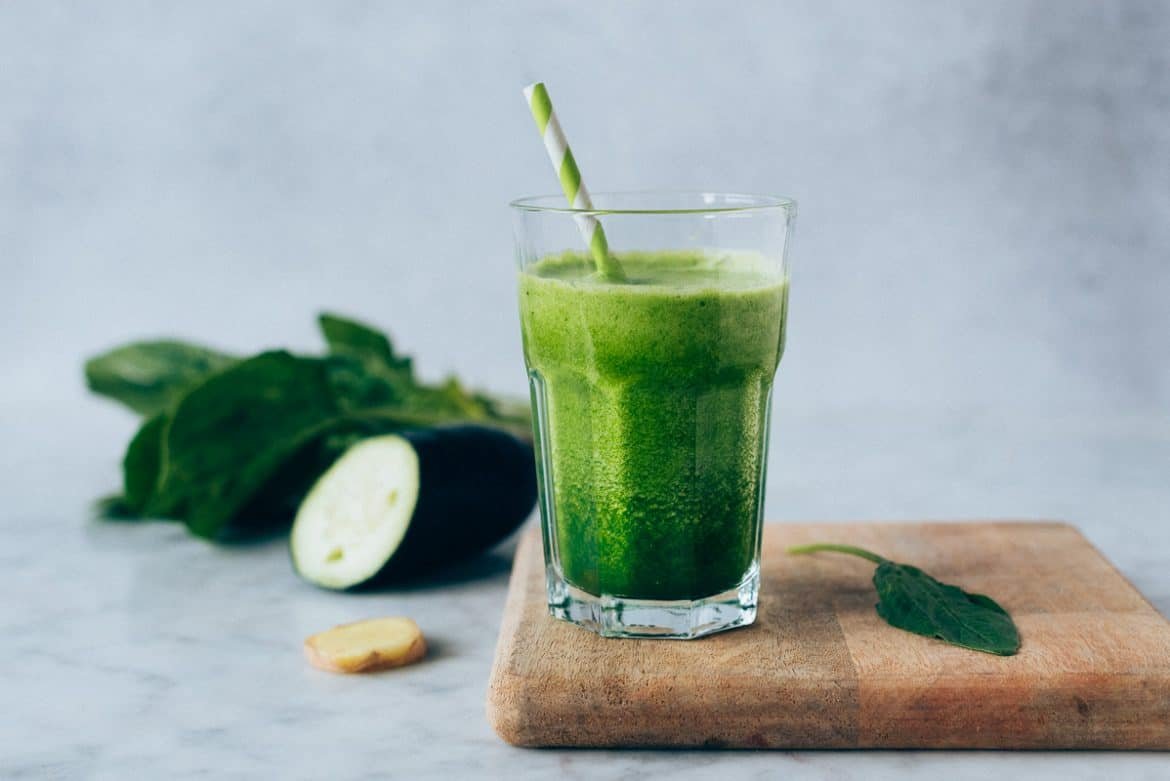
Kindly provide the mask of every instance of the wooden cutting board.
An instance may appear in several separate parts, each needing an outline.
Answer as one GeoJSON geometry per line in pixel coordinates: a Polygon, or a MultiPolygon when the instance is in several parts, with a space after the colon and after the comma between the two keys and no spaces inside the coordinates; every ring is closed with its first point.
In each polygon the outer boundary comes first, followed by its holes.
{"type": "Polygon", "coordinates": [[[604,639],[547,615],[540,537],[530,530],[518,549],[489,691],[488,717],[500,737],[518,746],[803,748],[1057,748],[1170,749],[1170,625],[1076,529],[1063,523],[768,524],[764,532],[761,606],[756,625],[692,641],[604,639]],[[874,613],[873,564],[841,555],[786,556],[785,546],[814,541],[847,542],[917,566],[942,580],[992,596],[1014,615],[1024,642],[1018,656],[998,657],[964,650],[889,627],[874,613]]]}

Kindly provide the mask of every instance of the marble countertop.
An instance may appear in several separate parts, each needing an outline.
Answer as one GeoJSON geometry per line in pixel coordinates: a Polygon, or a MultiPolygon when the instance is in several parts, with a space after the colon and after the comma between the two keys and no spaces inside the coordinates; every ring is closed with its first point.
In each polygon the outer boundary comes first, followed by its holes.
{"type": "MultiPolygon", "coordinates": [[[[132,423],[116,410],[82,400],[52,409],[9,405],[0,414],[4,571],[0,686],[7,712],[0,724],[0,776],[7,778],[331,778],[582,778],[816,778],[833,779],[946,778],[1155,778],[1170,772],[1166,754],[938,752],[715,752],[519,750],[501,743],[484,720],[484,699],[510,567],[511,544],[436,581],[401,590],[359,596],[325,593],[296,579],[282,543],[215,549],[172,525],[91,521],[88,503],[117,484],[117,460],[132,423]],[[299,649],[304,636],[341,622],[384,613],[410,615],[424,628],[434,650],[422,664],[368,678],[332,675],[308,667],[299,649]]],[[[1163,416],[870,409],[805,415],[777,414],[768,514],[776,519],[1063,518],[1076,523],[1164,613],[1170,611],[1170,479],[1170,422],[1163,416]]]]}

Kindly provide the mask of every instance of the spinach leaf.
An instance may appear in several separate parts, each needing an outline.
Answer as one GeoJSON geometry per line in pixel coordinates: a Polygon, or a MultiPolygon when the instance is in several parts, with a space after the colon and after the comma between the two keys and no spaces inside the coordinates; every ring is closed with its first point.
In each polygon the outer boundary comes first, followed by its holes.
{"type": "Polygon", "coordinates": [[[93,510],[96,517],[107,521],[138,521],[142,519],[140,515],[127,507],[122,494],[111,494],[95,500],[93,504],[93,510]]]}
{"type": "Polygon", "coordinates": [[[346,410],[359,410],[367,407],[398,404],[409,393],[412,380],[387,377],[376,365],[372,366],[351,355],[341,354],[331,354],[323,359],[330,388],[339,407],[346,410]]]}
{"type": "Polygon", "coordinates": [[[878,614],[892,626],[917,634],[942,640],[950,644],[986,653],[1008,656],[1018,652],[1021,642],[1018,630],[1009,614],[989,596],[967,593],[956,586],[942,583],[916,567],[891,561],[871,552],[853,546],[823,543],[788,548],[790,555],[829,551],[862,557],[877,564],[873,580],[879,599],[876,609],[878,614]]]}
{"type": "Polygon", "coordinates": [[[418,381],[414,374],[412,359],[396,353],[388,336],[362,323],[328,313],[319,315],[319,324],[330,352],[326,360],[330,381],[340,406],[347,410],[360,410],[372,407],[396,407],[400,410],[424,416],[447,416],[466,421],[517,423],[521,427],[530,421],[528,406],[507,408],[507,402],[501,402],[499,408],[494,407],[490,398],[467,391],[454,376],[439,385],[432,386],[418,381]]]}
{"type": "Polygon", "coordinates": [[[211,374],[230,366],[236,359],[221,352],[184,342],[164,340],[131,343],[90,359],[85,365],[85,376],[89,390],[119,402],[142,415],[150,416],[166,410],[185,391],[211,374]]]}
{"type": "Polygon", "coordinates": [[[417,380],[411,358],[396,353],[389,336],[365,324],[326,313],[318,319],[329,350],[322,357],[300,357],[274,350],[244,360],[179,341],[135,342],[90,360],[85,369],[91,390],[115,399],[146,416],[123,458],[123,494],[101,504],[102,516],[129,519],[148,517],[183,520],[194,534],[219,541],[238,539],[290,523],[298,502],[316,479],[347,447],[362,438],[405,428],[472,422],[498,426],[525,437],[532,434],[528,404],[467,391],[454,377],[434,386],[417,380]]]}
{"type": "Polygon", "coordinates": [[[913,566],[883,560],[875,572],[874,581],[879,597],[877,612],[891,625],[920,635],[936,637],[954,645],[998,655],[1013,655],[1019,650],[1020,640],[1017,628],[1009,615],[998,603],[984,595],[967,593],[958,587],[940,582],[913,566]]]}
{"type": "Polygon", "coordinates": [[[408,428],[413,425],[391,416],[381,418],[364,414],[345,415],[326,421],[316,430],[308,433],[301,445],[289,454],[264,480],[231,522],[222,526],[218,541],[228,542],[262,535],[287,528],[302,500],[319,477],[350,447],[365,438],[408,428]]]}
{"type": "Polygon", "coordinates": [[[353,410],[374,406],[402,404],[415,392],[418,384],[413,376],[413,363],[410,358],[396,354],[388,336],[364,324],[325,312],[319,316],[318,321],[329,351],[326,361],[329,380],[339,404],[345,409],[353,410]]]}
{"type": "Polygon", "coordinates": [[[149,418],[142,424],[129,445],[123,460],[123,488],[122,505],[125,512],[129,514],[142,514],[148,506],[158,484],[162,455],[162,440],[166,430],[168,419],[165,414],[159,413],[149,418]]]}
{"type": "Polygon", "coordinates": [[[184,396],[173,412],[163,439],[161,481],[146,512],[157,515],[180,513],[192,533],[205,538],[217,538],[267,480],[332,422],[338,411],[323,364],[319,359],[299,358],[281,350],[257,355],[213,376],[184,396]]]}
{"type": "Polygon", "coordinates": [[[318,318],[318,323],[331,354],[351,356],[362,361],[379,364],[389,371],[401,373],[403,379],[408,380],[412,379],[412,361],[408,356],[397,356],[387,335],[365,324],[330,313],[321,313],[318,318]]]}

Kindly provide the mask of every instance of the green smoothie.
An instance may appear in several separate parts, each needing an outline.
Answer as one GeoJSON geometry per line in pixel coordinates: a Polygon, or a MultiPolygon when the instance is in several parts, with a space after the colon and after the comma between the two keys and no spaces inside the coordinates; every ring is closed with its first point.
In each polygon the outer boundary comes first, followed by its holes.
{"type": "Polygon", "coordinates": [[[520,273],[520,303],[524,346],[538,418],[537,445],[542,499],[555,559],[568,583],[591,594],[655,600],[697,599],[735,588],[747,574],[757,549],[770,388],[783,347],[787,283],[762,257],[751,254],[676,251],[617,254],[630,282],[614,283],[599,278],[588,255],[569,253],[544,258],[520,273]]]}

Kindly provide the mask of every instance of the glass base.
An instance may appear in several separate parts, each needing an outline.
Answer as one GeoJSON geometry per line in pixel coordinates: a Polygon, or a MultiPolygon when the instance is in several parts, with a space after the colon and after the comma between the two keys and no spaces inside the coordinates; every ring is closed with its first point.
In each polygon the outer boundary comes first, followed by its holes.
{"type": "Polygon", "coordinates": [[[736,588],[704,598],[693,600],[646,600],[604,595],[592,595],[569,584],[550,566],[547,571],[548,602],[551,615],[607,637],[628,638],[692,639],[715,633],[752,624],[756,618],[759,583],[758,567],[754,567],[736,588]]]}

